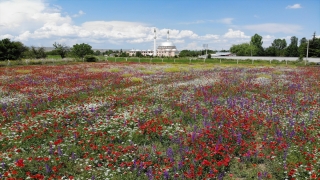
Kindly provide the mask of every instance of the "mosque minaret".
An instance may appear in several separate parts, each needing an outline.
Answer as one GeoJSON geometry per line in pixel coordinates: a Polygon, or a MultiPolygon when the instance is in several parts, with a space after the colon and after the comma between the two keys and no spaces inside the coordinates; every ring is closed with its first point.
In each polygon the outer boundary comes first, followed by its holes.
{"type": "Polygon", "coordinates": [[[136,52],[141,52],[143,56],[151,56],[156,57],[154,56],[163,57],[173,57],[179,54],[175,45],[170,41],[169,40],[169,29],[167,32],[167,39],[166,41],[161,43],[156,50],[156,40],[157,38],[156,29],[154,29],[154,41],[153,50],[145,50],[133,49],[128,52],[129,54],[129,56],[135,56],[136,54],[136,52]]]}
{"type": "Polygon", "coordinates": [[[156,29],[154,29],[154,45],[153,56],[154,56],[158,55],[156,53],[156,29]]]}

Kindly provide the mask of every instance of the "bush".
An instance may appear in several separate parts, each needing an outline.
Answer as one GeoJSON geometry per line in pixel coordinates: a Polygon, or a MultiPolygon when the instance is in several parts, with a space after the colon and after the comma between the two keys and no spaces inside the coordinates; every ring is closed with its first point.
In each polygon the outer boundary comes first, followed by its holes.
{"type": "Polygon", "coordinates": [[[131,80],[133,82],[139,83],[143,82],[143,79],[141,78],[136,77],[132,77],[131,80]]]}
{"type": "Polygon", "coordinates": [[[88,62],[97,62],[98,60],[99,59],[95,56],[91,55],[86,55],[84,58],[85,61],[88,62]]]}

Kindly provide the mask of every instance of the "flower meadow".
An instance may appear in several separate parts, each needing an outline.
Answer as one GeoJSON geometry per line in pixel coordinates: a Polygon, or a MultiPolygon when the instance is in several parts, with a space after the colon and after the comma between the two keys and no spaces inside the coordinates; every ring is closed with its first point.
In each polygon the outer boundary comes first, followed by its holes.
{"type": "Polygon", "coordinates": [[[320,67],[251,67],[219,66],[203,64],[188,65],[167,64],[105,63],[84,63],[61,65],[44,65],[5,67],[0,69],[0,179],[166,179],[320,179],[320,67]]]}

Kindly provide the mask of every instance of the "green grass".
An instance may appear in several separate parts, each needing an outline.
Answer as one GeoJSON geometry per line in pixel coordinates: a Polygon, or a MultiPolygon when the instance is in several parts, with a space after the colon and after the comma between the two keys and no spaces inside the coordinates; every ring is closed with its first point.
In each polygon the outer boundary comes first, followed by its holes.
{"type": "Polygon", "coordinates": [[[109,69],[109,72],[118,72],[122,71],[118,68],[113,68],[109,69]]]}
{"type": "MultiPolygon", "coordinates": [[[[136,57],[109,57],[99,56],[99,61],[106,62],[135,63],[142,63],[165,64],[180,64],[178,65],[187,64],[195,64],[204,65],[213,64],[211,65],[238,67],[244,66],[246,67],[250,66],[254,67],[259,66],[268,66],[272,67],[279,66],[285,66],[292,67],[305,66],[305,62],[295,61],[288,61],[286,64],[286,61],[282,61],[272,60],[270,65],[270,61],[258,60],[253,61],[248,59],[246,60],[223,59],[216,58],[203,60],[205,59],[190,60],[189,58],[166,58],[168,57],[160,58],[148,58],[144,57],[140,58],[136,57]]],[[[78,60],[74,58],[67,58],[61,59],[60,55],[48,55],[46,59],[43,61],[39,59],[25,60],[27,59],[17,60],[11,60],[9,64],[8,61],[0,61],[0,67],[12,66],[25,65],[35,65],[48,64],[52,64],[59,65],[57,64],[76,63],[83,63],[83,60],[78,60]]],[[[312,66],[312,63],[308,63],[307,66],[312,66]]]]}
{"type": "Polygon", "coordinates": [[[143,82],[143,79],[141,78],[136,77],[132,77],[131,80],[133,82],[139,83],[143,82]]]}
{"type": "Polygon", "coordinates": [[[60,55],[49,55],[48,54],[47,59],[62,59],[60,55]]]}
{"type": "Polygon", "coordinates": [[[155,73],[155,72],[148,70],[143,70],[142,73],[150,75],[155,73]]]}
{"type": "Polygon", "coordinates": [[[183,64],[218,64],[239,65],[257,65],[262,66],[260,65],[268,66],[273,65],[271,66],[278,65],[296,65],[300,64],[294,61],[287,61],[289,62],[282,61],[272,60],[270,65],[270,61],[259,60],[255,60],[253,61],[248,59],[246,60],[238,60],[238,61],[234,59],[221,59],[217,58],[209,59],[204,60],[204,59],[191,60],[188,58],[166,58],[168,57],[160,58],[149,58],[144,57],[140,58],[136,57],[127,57],[129,58],[121,57],[108,57],[108,61],[113,62],[126,62],[147,63],[169,63],[174,64],[172,63],[183,64]]]}

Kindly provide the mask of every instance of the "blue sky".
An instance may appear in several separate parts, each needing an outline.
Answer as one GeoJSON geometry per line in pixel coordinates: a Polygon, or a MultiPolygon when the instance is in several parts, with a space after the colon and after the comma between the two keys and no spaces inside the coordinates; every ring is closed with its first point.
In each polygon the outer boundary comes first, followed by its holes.
{"type": "Polygon", "coordinates": [[[209,48],[217,50],[229,49],[232,45],[250,41],[250,37],[257,33],[263,37],[263,46],[267,47],[277,38],[286,39],[289,45],[291,36],[310,38],[315,31],[320,38],[320,0],[314,0],[224,0],[217,0],[213,1],[205,0],[109,0],[0,0],[0,39],[9,38],[16,41],[20,41],[27,45],[51,47],[54,42],[65,44],[71,46],[77,43],[89,43],[93,48],[114,49],[153,49],[153,28],[157,29],[157,45],[166,40],[166,31],[170,30],[170,40],[177,46],[178,50],[189,49],[201,49],[203,44],[208,44],[209,48]]]}

